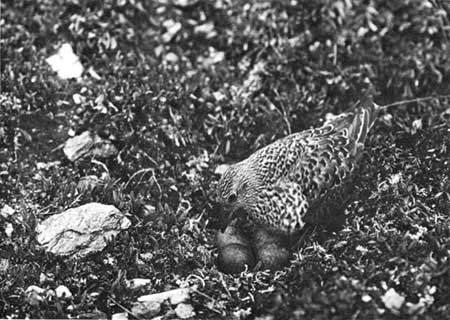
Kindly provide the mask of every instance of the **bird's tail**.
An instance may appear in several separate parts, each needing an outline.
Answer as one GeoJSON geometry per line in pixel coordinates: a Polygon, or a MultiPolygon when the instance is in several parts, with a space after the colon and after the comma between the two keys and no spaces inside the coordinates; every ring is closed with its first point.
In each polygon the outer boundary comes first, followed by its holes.
{"type": "Polygon", "coordinates": [[[373,125],[381,109],[381,107],[373,102],[372,94],[371,91],[367,91],[355,107],[353,121],[350,128],[349,136],[354,140],[356,144],[364,144],[366,138],[369,131],[373,125]]]}
{"type": "Polygon", "coordinates": [[[345,112],[326,121],[326,123],[324,123],[332,126],[334,132],[345,130],[347,138],[353,143],[358,144],[363,144],[371,127],[374,123],[379,112],[382,108],[373,102],[372,95],[372,91],[368,90],[361,99],[352,106],[345,112]]]}

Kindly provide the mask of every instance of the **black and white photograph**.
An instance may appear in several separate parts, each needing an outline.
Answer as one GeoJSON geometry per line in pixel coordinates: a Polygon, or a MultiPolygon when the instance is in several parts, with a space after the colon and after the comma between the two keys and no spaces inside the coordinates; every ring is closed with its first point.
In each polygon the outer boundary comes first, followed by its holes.
{"type": "Polygon", "coordinates": [[[364,320],[375,319],[450,320],[450,0],[0,0],[0,319],[135,319],[364,320]]]}

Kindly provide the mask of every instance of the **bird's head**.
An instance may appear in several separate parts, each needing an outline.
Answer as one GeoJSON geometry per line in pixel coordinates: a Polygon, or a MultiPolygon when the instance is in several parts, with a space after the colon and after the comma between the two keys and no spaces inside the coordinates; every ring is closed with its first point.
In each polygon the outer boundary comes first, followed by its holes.
{"type": "Polygon", "coordinates": [[[222,226],[225,227],[233,218],[237,218],[239,214],[248,211],[252,203],[255,203],[257,194],[258,186],[257,178],[254,174],[252,170],[241,163],[239,163],[231,166],[225,171],[218,183],[216,191],[217,191],[217,199],[221,209],[221,214],[222,226]]]}

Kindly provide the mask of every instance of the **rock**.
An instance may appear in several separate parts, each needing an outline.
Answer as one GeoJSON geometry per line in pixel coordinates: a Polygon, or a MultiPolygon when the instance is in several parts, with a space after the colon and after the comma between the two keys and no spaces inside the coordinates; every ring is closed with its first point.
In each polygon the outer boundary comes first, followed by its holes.
{"type": "Polygon", "coordinates": [[[141,259],[145,262],[150,263],[154,257],[154,254],[151,252],[145,252],[147,253],[142,253],[139,255],[141,259]]]}
{"type": "Polygon", "coordinates": [[[46,250],[57,255],[81,257],[85,256],[90,253],[100,251],[105,247],[107,243],[106,239],[116,236],[120,231],[128,228],[132,224],[118,209],[111,205],[106,205],[98,203],[89,203],[78,207],[69,209],[59,214],[54,215],[43,221],[36,227],[37,237],[37,241],[44,246],[46,250]]]}
{"type": "Polygon", "coordinates": [[[7,218],[11,216],[15,213],[15,210],[11,207],[9,205],[5,204],[0,210],[0,216],[4,217],[2,218],[7,218]]]}
{"type": "Polygon", "coordinates": [[[163,60],[168,63],[177,63],[179,60],[179,58],[176,54],[172,52],[168,52],[164,57],[163,60]]]}
{"type": "Polygon", "coordinates": [[[187,287],[189,288],[181,288],[159,293],[147,295],[142,296],[138,298],[139,303],[140,302],[154,302],[161,303],[167,300],[173,305],[176,305],[189,299],[190,293],[192,289],[193,288],[187,287]]]}
{"type": "Polygon", "coordinates": [[[195,313],[193,308],[192,305],[183,303],[181,303],[175,308],[175,312],[178,318],[183,319],[187,319],[195,316],[195,313]]]}
{"type": "Polygon", "coordinates": [[[53,284],[55,280],[55,275],[52,273],[40,273],[39,279],[39,283],[42,284],[53,284]]]}
{"type": "Polygon", "coordinates": [[[399,314],[399,311],[405,302],[405,298],[403,296],[396,292],[396,290],[392,288],[390,288],[381,298],[381,299],[386,307],[387,308],[393,313],[395,314],[399,314]]]}
{"type": "MultiPolygon", "coordinates": [[[[5,204],[1,209],[0,207],[0,222],[4,219],[15,224],[23,224],[24,218],[23,214],[22,214],[11,207],[9,205],[5,204]]],[[[4,231],[8,234],[11,235],[14,228],[14,226],[10,224],[12,223],[8,223],[3,226],[4,231]]],[[[0,223],[0,229],[2,225],[0,223]]]]}
{"type": "Polygon", "coordinates": [[[47,58],[46,61],[57,74],[61,79],[80,78],[83,71],[83,67],[77,55],[75,55],[71,46],[69,43],[64,43],[57,52],[57,53],[47,58]]]}
{"type": "Polygon", "coordinates": [[[9,259],[7,258],[0,258],[0,274],[4,274],[8,271],[10,264],[9,259]]]}
{"type": "Polygon", "coordinates": [[[85,101],[85,97],[77,93],[76,93],[74,94],[73,94],[72,98],[75,104],[78,105],[84,102],[85,101]]]}
{"type": "Polygon", "coordinates": [[[118,152],[114,145],[109,140],[105,140],[101,138],[96,134],[90,131],[86,131],[81,134],[72,138],[69,138],[65,143],[63,149],[64,153],[69,160],[73,162],[84,157],[92,155],[102,158],[106,158],[114,155],[118,152]]]}
{"type": "MultiPolygon", "coordinates": [[[[226,95],[219,91],[214,91],[216,92],[212,92],[212,95],[217,102],[219,102],[224,100],[228,97],[226,95]]],[[[224,171],[219,171],[222,169],[219,167],[227,166],[225,167],[229,167],[226,165],[219,165],[218,167],[217,165],[215,172],[213,173],[217,174],[222,175],[224,171]]]]}
{"type": "Polygon", "coordinates": [[[128,280],[126,281],[126,285],[128,289],[133,290],[139,289],[148,285],[151,284],[152,279],[148,279],[136,278],[134,279],[128,280]]]}
{"type": "Polygon", "coordinates": [[[144,302],[135,302],[132,307],[131,312],[136,316],[140,318],[151,318],[157,315],[161,310],[161,303],[153,301],[146,301],[144,302]]]}
{"type": "Polygon", "coordinates": [[[369,295],[367,294],[363,294],[365,295],[362,295],[361,300],[366,303],[370,302],[372,299],[373,298],[369,295]]]}
{"type": "Polygon", "coordinates": [[[4,231],[4,232],[8,238],[11,238],[12,236],[13,231],[14,233],[14,228],[12,224],[12,223],[7,222],[3,227],[4,231]]]}
{"type": "Polygon", "coordinates": [[[70,290],[65,286],[64,285],[60,285],[55,289],[56,295],[59,298],[66,299],[70,299],[72,298],[72,294],[70,290]]]}
{"type": "Polygon", "coordinates": [[[239,244],[229,244],[219,249],[219,253],[217,263],[219,270],[226,273],[233,274],[239,273],[243,271],[247,268],[250,269],[254,267],[255,263],[255,259],[250,247],[239,244]]]}
{"type": "Polygon", "coordinates": [[[238,96],[243,97],[241,98],[247,99],[253,95],[253,94],[261,89],[263,80],[263,76],[266,72],[266,63],[261,61],[254,65],[238,92],[238,96]]]}
{"type": "Polygon", "coordinates": [[[44,289],[40,287],[35,285],[32,285],[28,287],[25,291],[26,295],[27,294],[31,292],[34,292],[40,295],[43,295],[45,293],[45,289],[44,289]]]}
{"type": "Polygon", "coordinates": [[[194,33],[199,35],[203,35],[207,38],[211,38],[217,35],[217,33],[214,29],[215,27],[213,22],[208,22],[203,24],[195,26],[194,31],[194,33]]]}
{"type": "Polygon", "coordinates": [[[163,26],[165,27],[167,31],[161,36],[163,42],[166,43],[170,42],[182,28],[182,24],[171,19],[170,19],[163,22],[163,26]]]}
{"type": "Polygon", "coordinates": [[[128,313],[124,312],[120,313],[118,313],[112,314],[111,319],[112,320],[128,320],[128,313]]]}
{"type": "Polygon", "coordinates": [[[218,51],[216,50],[212,47],[209,48],[208,56],[205,57],[201,56],[197,58],[197,62],[201,64],[204,68],[208,68],[225,60],[225,53],[222,51],[218,51]]]}
{"type": "Polygon", "coordinates": [[[43,296],[45,293],[45,289],[39,287],[35,285],[31,285],[25,290],[26,302],[33,306],[39,306],[40,303],[44,301],[44,297],[43,296]]]}

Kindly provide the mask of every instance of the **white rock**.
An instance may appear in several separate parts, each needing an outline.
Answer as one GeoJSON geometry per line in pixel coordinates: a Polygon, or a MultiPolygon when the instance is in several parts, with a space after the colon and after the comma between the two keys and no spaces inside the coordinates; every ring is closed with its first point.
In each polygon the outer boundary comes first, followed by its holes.
{"type": "Polygon", "coordinates": [[[69,138],[65,143],[63,149],[64,153],[69,160],[73,162],[79,159],[87,156],[92,155],[104,158],[117,154],[117,150],[112,144],[109,140],[105,140],[101,138],[96,134],[90,131],[86,131],[81,134],[72,138],[69,138]]]}
{"type": "Polygon", "coordinates": [[[213,96],[215,100],[219,102],[226,99],[226,95],[219,91],[216,91],[212,93],[213,96]]]}
{"type": "Polygon", "coordinates": [[[175,63],[179,61],[179,60],[178,56],[174,53],[172,52],[168,52],[164,57],[164,61],[171,63],[175,63]]]}
{"type": "Polygon", "coordinates": [[[89,131],[86,131],[79,135],[69,139],[65,142],[63,150],[66,156],[70,161],[74,161],[84,156],[88,155],[90,151],[93,147],[96,142],[100,139],[97,135],[89,131]]]}
{"type": "Polygon", "coordinates": [[[84,97],[77,93],[76,93],[74,94],[73,94],[72,98],[75,104],[78,105],[82,103],[84,99],[84,97]]]}
{"type": "Polygon", "coordinates": [[[44,301],[44,296],[46,292],[46,290],[42,288],[35,285],[30,285],[25,291],[25,296],[26,302],[33,306],[37,306],[42,302],[44,301]]]}
{"type": "Polygon", "coordinates": [[[41,271],[39,279],[40,284],[43,284],[47,282],[54,282],[55,278],[54,274],[52,273],[47,273],[49,274],[43,273],[41,271]]]}
{"type": "Polygon", "coordinates": [[[192,317],[195,316],[195,313],[193,308],[192,305],[183,303],[181,303],[175,308],[175,312],[179,319],[187,319],[192,317]]]}
{"type": "Polygon", "coordinates": [[[111,316],[111,320],[128,320],[128,313],[124,312],[122,313],[116,313],[111,316]]]}
{"type": "Polygon", "coordinates": [[[60,78],[64,79],[77,78],[81,77],[83,71],[83,67],[79,60],[78,56],[76,56],[70,44],[64,43],[57,52],[57,53],[47,58],[46,62],[51,66],[52,70],[56,72],[60,78]]]}
{"type": "Polygon", "coordinates": [[[381,297],[381,298],[384,304],[389,310],[395,314],[399,314],[399,309],[402,307],[405,302],[405,298],[395,291],[395,289],[391,288],[381,297]]]}
{"type": "Polygon", "coordinates": [[[194,33],[197,34],[204,34],[207,38],[211,38],[217,35],[217,33],[214,29],[215,27],[213,22],[207,22],[207,23],[199,25],[197,25],[194,29],[194,33]]]}
{"type": "Polygon", "coordinates": [[[162,41],[165,43],[167,43],[171,41],[175,36],[182,28],[182,27],[181,23],[177,22],[176,22],[173,20],[170,19],[163,22],[163,26],[168,30],[162,35],[162,41]]]}
{"type": "Polygon", "coordinates": [[[5,204],[0,210],[0,216],[6,218],[13,215],[15,212],[15,210],[11,207],[10,206],[5,204]]]}
{"type": "Polygon", "coordinates": [[[6,274],[7,270],[8,272],[9,266],[10,264],[9,259],[5,258],[0,258],[0,274],[6,274]]]}
{"type": "Polygon", "coordinates": [[[7,237],[10,238],[11,238],[13,231],[14,233],[14,228],[12,224],[13,223],[7,222],[4,226],[4,231],[7,237]]]}
{"type": "Polygon", "coordinates": [[[128,280],[126,282],[126,286],[130,289],[132,290],[141,288],[151,284],[151,279],[135,278],[134,279],[128,280]]]}
{"type": "Polygon", "coordinates": [[[372,299],[372,297],[370,295],[366,294],[364,294],[361,298],[362,301],[366,303],[370,302],[372,299]]]}
{"type": "Polygon", "coordinates": [[[65,286],[64,285],[60,285],[55,289],[56,295],[59,298],[64,298],[68,299],[72,298],[72,294],[70,290],[65,286]]]}
{"type": "Polygon", "coordinates": [[[253,95],[257,91],[261,89],[262,85],[263,76],[266,72],[266,63],[261,61],[256,63],[250,71],[247,77],[239,90],[238,95],[246,99],[253,95]]]}
{"type": "Polygon", "coordinates": [[[412,122],[412,127],[416,130],[422,129],[423,124],[422,123],[422,119],[417,119],[412,122]]]}
{"type": "Polygon", "coordinates": [[[37,294],[41,295],[45,293],[45,289],[44,289],[40,287],[35,285],[32,285],[28,287],[25,291],[26,294],[33,292],[37,293],[37,294]]]}
{"type": "Polygon", "coordinates": [[[90,253],[100,251],[107,245],[107,239],[117,235],[120,231],[128,228],[132,224],[117,208],[111,205],[106,205],[98,203],[89,203],[78,207],[69,209],[59,214],[54,215],[43,221],[36,227],[37,237],[37,241],[46,248],[46,250],[57,255],[72,255],[76,257],[82,257],[90,253]]]}
{"type": "Polygon", "coordinates": [[[139,255],[141,259],[145,261],[146,262],[151,262],[152,258],[153,260],[154,254],[151,252],[145,252],[147,253],[142,253],[139,255]]]}
{"type": "Polygon", "coordinates": [[[209,51],[209,55],[206,57],[199,57],[198,60],[205,68],[211,67],[213,65],[221,62],[225,60],[225,53],[222,51],[218,51],[211,47],[209,51]]]}
{"type": "Polygon", "coordinates": [[[389,183],[392,185],[396,185],[400,182],[402,181],[402,173],[398,173],[391,175],[388,179],[389,183]]]}
{"type": "Polygon", "coordinates": [[[134,315],[141,318],[151,318],[155,316],[161,311],[161,307],[160,303],[153,301],[149,301],[147,302],[138,302],[134,303],[131,310],[133,314],[134,315]]]}
{"type": "Polygon", "coordinates": [[[190,293],[192,289],[190,288],[179,288],[181,289],[176,289],[164,292],[154,294],[146,295],[139,297],[138,300],[140,302],[156,302],[161,303],[167,300],[173,305],[176,305],[185,301],[189,299],[190,293]]]}

